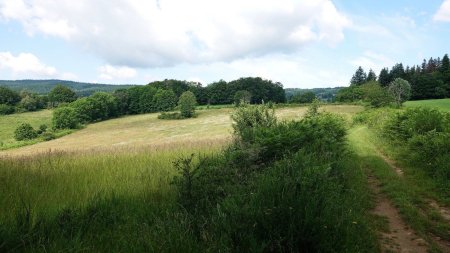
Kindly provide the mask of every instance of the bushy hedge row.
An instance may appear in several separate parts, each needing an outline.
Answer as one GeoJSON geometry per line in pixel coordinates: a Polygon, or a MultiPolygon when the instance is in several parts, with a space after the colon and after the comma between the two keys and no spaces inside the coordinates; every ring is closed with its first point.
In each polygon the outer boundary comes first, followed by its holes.
{"type": "Polygon", "coordinates": [[[234,142],[219,155],[214,157],[203,157],[194,165],[192,157],[180,160],[175,163],[182,175],[174,180],[179,190],[179,202],[188,213],[187,221],[183,220],[183,224],[189,224],[188,233],[195,236],[205,252],[368,252],[375,250],[375,237],[369,229],[364,213],[368,203],[361,189],[355,190],[363,181],[358,182],[356,165],[351,163],[351,157],[345,147],[346,128],[341,117],[329,114],[310,115],[301,121],[293,122],[278,122],[271,108],[262,107],[240,107],[234,114],[234,142]]]}
{"type": "Polygon", "coordinates": [[[396,110],[387,110],[387,109],[365,112],[357,116],[355,120],[359,122],[368,123],[372,128],[376,129],[380,136],[389,141],[394,145],[404,148],[402,153],[415,165],[425,169],[436,179],[448,185],[450,178],[450,113],[428,108],[408,108],[410,109],[400,111],[396,110]]]}

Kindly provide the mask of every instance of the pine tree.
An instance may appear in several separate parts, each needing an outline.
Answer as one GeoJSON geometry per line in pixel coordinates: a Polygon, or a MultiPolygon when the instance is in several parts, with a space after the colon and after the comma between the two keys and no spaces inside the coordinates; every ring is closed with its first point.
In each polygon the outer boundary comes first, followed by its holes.
{"type": "Polygon", "coordinates": [[[358,86],[366,82],[367,76],[367,74],[366,74],[361,66],[359,66],[355,73],[352,77],[350,83],[351,86],[358,86]]]}
{"type": "Polygon", "coordinates": [[[450,62],[449,58],[447,54],[446,53],[442,59],[440,68],[440,72],[444,73],[445,72],[450,71],[450,62]]]}
{"type": "Polygon", "coordinates": [[[376,81],[377,79],[377,77],[375,73],[372,69],[370,69],[368,74],[367,77],[366,82],[372,81],[376,81]]]}
{"type": "Polygon", "coordinates": [[[390,76],[389,71],[387,68],[383,68],[380,72],[378,79],[379,83],[384,87],[387,87],[391,81],[392,80],[390,76]]]}
{"type": "Polygon", "coordinates": [[[394,65],[392,69],[391,70],[390,75],[392,79],[400,78],[404,78],[405,76],[405,71],[402,63],[397,63],[399,64],[394,65]]]}

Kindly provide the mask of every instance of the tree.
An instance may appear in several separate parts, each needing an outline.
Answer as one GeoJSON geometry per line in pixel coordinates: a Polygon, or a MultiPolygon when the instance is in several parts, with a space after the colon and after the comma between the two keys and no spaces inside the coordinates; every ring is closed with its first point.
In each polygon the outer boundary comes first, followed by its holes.
{"type": "Polygon", "coordinates": [[[391,75],[390,77],[389,70],[387,68],[383,68],[380,72],[378,80],[381,86],[383,87],[387,87],[392,80],[391,75]]]}
{"type": "Polygon", "coordinates": [[[377,80],[377,77],[375,73],[372,69],[370,69],[368,74],[367,77],[366,82],[375,81],[377,80]]]}
{"type": "Polygon", "coordinates": [[[386,89],[382,87],[381,87],[379,83],[375,81],[371,81],[360,86],[363,94],[363,99],[364,101],[369,103],[373,107],[380,107],[388,105],[391,101],[392,100],[390,95],[386,89]]]}
{"type": "Polygon", "coordinates": [[[195,112],[196,99],[194,94],[192,92],[188,91],[187,91],[183,93],[182,93],[179,99],[178,104],[182,116],[186,118],[190,118],[194,116],[195,112]]]}
{"type": "Polygon", "coordinates": [[[177,101],[176,95],[172,90],[160,89],[156,92],[156,93],[153,98],[153,102],[154,106],[157,111],[170,111],[174,109],[176,105],[176,99],[177,101]]]}
{"type": "Polygon", "coordinates": [[[56,85],[50,92],[48,95],[49,102],[50,102],[52,106],[56,106],[61,103],[69,103],[75,101],[77,97],[76,93],[71,89],[68,87],[61,85],[56,85]]]}
{"type": "Polygon", "coordinates": [[[38,135],[37,133],[29,123],[23,123],[17,127],[14,132],[14,136],[17,141],[28,140],[36,138],[38,135]]]}
{"type": "Polygon", "coordinates": [[[33,96],[32,95],[28,95],[24,97],[23,97],[21,101],[20,102],[20,107],[26,110],[27,111],[35,111],[38,109],[39,105],[38,106],[39,101],[33,96]]]}
{"type": "Polygon", "coordinates": [[[390,76],[391,80],[393,80],[397,78],[405,78],[405,71],[402,63],[397,63],[399,64],[394,65],[391,70],[390,72],[390,76]]]}
{"type": "Polygon", "coordinates": [[[366,74],[361,66],[359,66],[355,73],[352,77],[350,83],[351,86],[358,86],[366,82],[367,76],[367,74],[366,74]]]}
{"type": "Polygon", "coordinates": [[[76,112],[74,108],[66,106],[65,107],[61,107],[54,110],[53,113],[52,124],[53,122],[53,128],[58,129],[73,129],[77,127],[79,125],[80,121],[76,112]]]}
{"type": "Polygon", "coordinates": [[[445,54],[442,60],[440,68],[440,71],[443,73],[450,71],[450,62],[449,58],[447,54],[445,54]]]}
{"type": "Polygon", "coordinates": [[[316,97],[315,93],[310,91],[307,92],[301,93],[299,93],[295,94],[291,99],[290,103],[312,103],[316,97]]]}
{"type": "Polygon", "coordinates": [[[21,99],[20,95],[16,92],[7,87],[1,86],[0,87],[0,104],[5,104],[10,105],[12,106],[17,104],[21,99]]]}
{"type": "Polygon", "coordinates": [[[388,87],[389,92],[392,96],[397,105],[397,107],[401,107],[403,102],[408,100],[410,98],[411,94],[411,86],[408,81],[405,80],[400,78],[396,78],[394,81],[389,84],[389,89],[388,87]]]}
{"type": "Polygon", "coordinates": [[[234,96],[234,103],[237,107],[238,106],[242,104],[249,104],[251,101],[251,97],[252,97],[250,92],[246,90],[240,90],[236,92],[234,96]]]}

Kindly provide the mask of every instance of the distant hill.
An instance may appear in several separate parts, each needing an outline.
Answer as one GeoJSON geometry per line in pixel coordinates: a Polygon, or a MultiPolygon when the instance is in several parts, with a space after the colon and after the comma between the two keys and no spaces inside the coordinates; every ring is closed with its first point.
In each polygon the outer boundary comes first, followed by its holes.
{"type": "Polygon", "coordinates": [[[45,94],[49,93],[52,88],[58,84],[63,84],[61,85],[67,86],[74,90],[79,96],[88,96],[93,93],[99,91],[112,92],[118,89],[127,88],[131,87],[136,85],[113,85],[93,83],[86,83],[70,81],[60,80],[0,80],[0,86],[5,86],[9,87],[14,90],[19,91],[24,89],[36,93],[41,94],[45,94]]]}
{"type": "Polygon", "coordinates": [[[333,88],[314,88],[310,89],[292,88],[286,88],[285,91],[286,97],[289,101],[292,96],[299,93],[312,92],[315,94],[317,98],[321,100],[330,102],[333,101],[333,100],[337,93],[340,89],[345,88],[343,87],[335,87],[333,88]]]}

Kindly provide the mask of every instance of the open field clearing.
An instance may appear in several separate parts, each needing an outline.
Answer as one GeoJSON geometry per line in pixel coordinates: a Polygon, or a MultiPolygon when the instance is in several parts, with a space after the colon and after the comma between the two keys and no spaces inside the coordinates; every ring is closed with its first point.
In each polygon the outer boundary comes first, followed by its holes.
{"type": "Polygon", "coordinates": [[[450,99],[448,98],[444,99],[434,99],[428,100],[408,101],[403,104],[407,107],[430,107],[443,110],[446,111],[450,111],[450,99]]]}
{"type": "MultiPolygon", "coordinates": [[[[179,146],[188,146],[205,143],[220,146],[229,140],[231,132],[231,122],[230,115],[233,109],[227,108],[222,109],[206,110],[199,111],[199,116],[195,118],[183,120],[159,120],[156,113],[152,114],[129,116],[97,123],[89,125],[84,129],[58,139],[12,150],[9,150],[0,152],[0,156],[19,155],[26,155],[38,153],[45,153],[50,151],[71,151],[117,149],[125,149],[149,146],[156,148],[167,148],[179,146]]],[[[290,107],[277,109],[276,112],[280,119],[290,119],[301,118],[308,108],[304,107],[290,107]]],[[[364,109],[360,106],[346,105],[333,106],[323,106],[322,110],[341,114],[345,117],[349,117],[355,113],[364,109]]],[[[49,115],[48,111],[45,112],[49,115]]]]}
{"type": "Polygon", "coordinates": [[[33,112],[19,113],[8,115],[0,115],[0,148],[5,147],[16,145],[20,145],[20,143],[14,139],[14,132],[17,127],[18,126],[23,123],[30,123],[36,130],[40,125],[44,124],[51,128],[52,118],[52,110],[43,110],[41,111],[33,112]]]}

